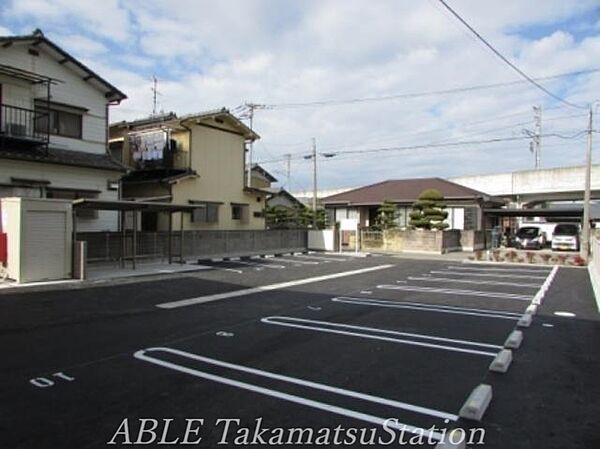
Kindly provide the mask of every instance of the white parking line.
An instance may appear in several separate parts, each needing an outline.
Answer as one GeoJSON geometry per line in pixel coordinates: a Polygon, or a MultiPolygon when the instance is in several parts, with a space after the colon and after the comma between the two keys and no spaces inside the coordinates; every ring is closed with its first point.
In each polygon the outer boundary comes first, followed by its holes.
{"type": "Polygon", "coordinates": [[[297,255],[299,256],[294,256],[296,257],[304,259],[318,260],[328,262],[344,262],[348,260],[349,259],[343,258],[330,258],[318,256],[306,255],[297,255]]]}
{"type": "Polygon", "coordinates": [[[233,263],[244,265],[256,267],[260,267],[276,269],[285,269],[285,265],[270,264],[262,263],[250,262],[239,260],[238,260],[233,263]]]}
{"type": "Polygon", "coordinates": [[[504,312],[487,309],[467,308],[451,306],[446,306],[427,303],[405,302],[366,298],[354,297],[336,297],[331,300],[337,302],[355,305],[363,305],[413,310],[465,315],[490,318],[494,318],[518,321],[523,313],[504,312]]]}
{"type": "Polygon", "coordinates": [[[222,271],[231,272],[239,274],[243,274],[243,272],[244,271],[230,268],[223,268],[216,265],[200,265],[207,268],[208,269],[216,270],[218,271],[222,271]]]}
{"type": "Polygon", "coordinates": [[[405,285],[379,285],[375,288],[386,290],[410,291],[414,292],[437,293],[472,296],[486,297],[506,299],[513,299],[523,301],[531,301],[534,296],[515,294],[511,293],[468,290],[444,288],[424,287],[405,285]]]}
{"type": "Polygon", "coordinates": [[[449,270],[441,271],[436,271],[434,270],[429,273],[436,274],[451,275],[466,276],[485,277],[489,277],[521,279],[536,279],[545,280],[547,276],[538,276],[522,275],[500,274],[470,273],[472,272],[448,271],[449,270]]]}
{"type": "Polygon", "coordinates": [[[503,272],[509,274],[513,272],[530,273],[535,273],[539,274],[548,275],[551,270],[536,270],[532,269],[512,268],[478,268],[474,267],[452,266],[448,266],[447,269],[458,270],[470,271],[483,272],[503,272]]]}
{"type": "Polygon", "coordinates": [[[539,289],[540,285],[539,284],[519,283],[506,282],[502,281],[482,280],[477,280],[459,279],[439,277],[414,277],[410,276],[406,279],[411,280],[431,282],[447,282],[462,283],[482,285],[495,285],[510,286],[530,288],[534,288],[539,289]]]}
{"type": "Polygon", "coordinates": [[[375,334],[395,335],[401,337],[410,337],[422,340],[436,341],[463,345],[484,348],[496,349],[501,350],[503,346],[465,340],[452,339],[422,334],[408,333],[396,331],[337,323],[281,316],[269,316],[261,319],[261,322],[280,326],[311,330],[328,333],[331,333],[403,344],[419,346],[450,351],[495,357],[497,356],[497,352],[488,352],[484,351],[458,347],[397,338],[380,335],[375,334]],[[364,331],[373,332],[373,334],[369,334],[355,331],[364,331]]]}
{"type": "Polygon", "coordinates": [[[307,278],[256,287],[244,289],[236,290],[228,292],[174,301],[157,304],[156,307],[167,309],[171,309],[209,302],[234,297],[244,296],[256,293],[286,288],[290,287],[335,279],[344,277],[357,275],[385,269],[395,266],[391,264],[385,264],[366,268],[307,278]]]}
{"type": "Polygon", "coordinates": [[[321,263],[317,261],[305,261],[292,259],[288,259],[279,257],[275,259],[278,261],[306,265],[317,265],[321,263]]]}
{"type": "Polygon", "coordinates": [[[385,424],[392,428],[404,429],[410,433],[425,435],[437,440],[441,440],[445,437],[437,432],[397,422],[345,408],[309,399],[222,376],[212,374],[147,355],[147,353],[158,352],[165,352],[205,363],[259,376],[302,386],[339,395],[379,404],[452,421],[456,421],[460,418],[456,415],[436,410],[353,391],[292,377],[221,361],[178,350],[167,348],[150,348],[138,351],[134,354],[135,358],[197,377],[273,397],[305,406],[352,418],[379,425],[385,424]]]}

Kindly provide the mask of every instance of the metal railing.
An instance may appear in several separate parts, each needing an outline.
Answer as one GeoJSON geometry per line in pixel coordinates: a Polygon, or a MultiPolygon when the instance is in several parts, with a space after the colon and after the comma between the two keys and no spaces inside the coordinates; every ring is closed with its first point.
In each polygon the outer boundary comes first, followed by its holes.
{"type": "Polygon", "coordinates": [[[361,231],[361,240],[364,241],[374,241],[383,242],[383,232],[379,231],[361,231]]]}
{"type": "Polygon", "coordinates": [[[165,150],[160,152],[160,158],[148,160],[141,159],[132,161],[133,168],[138,169],[187,169],[189,166],[189,152],[180,150],[173,151],[165,150]]]}
{"type": "Polygon", "coordinates": [[[49,141],[49,132],[47,124],[48,113],[45,111],[37,111],[20,107],[13,106],[2,104],[0,107],[0,133],[1,137],[22,140],[27,140],[45,144],[49,141]]]}

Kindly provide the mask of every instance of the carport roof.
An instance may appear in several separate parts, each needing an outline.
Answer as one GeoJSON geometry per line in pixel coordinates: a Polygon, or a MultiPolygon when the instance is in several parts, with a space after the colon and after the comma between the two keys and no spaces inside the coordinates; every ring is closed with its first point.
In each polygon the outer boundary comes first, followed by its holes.
{"type": "Polygon", "coordinates": [[[174,204],[168,203],[119,200],[82,199],[81,199],[73,200],[73,207],[77,209],[107,210],[120,211],[143,211],[166,212],[191,212],[199,206],[189,205],[174,204]]]}
{"type": "Polygon", "coordinates": [[[581,218],[583,215],[583,208],[560,208],[538,209],[527,209],[493,208],[488,208],[483,210],[484,214],[488,215],[508,217],[556,217],[581,218]]]}

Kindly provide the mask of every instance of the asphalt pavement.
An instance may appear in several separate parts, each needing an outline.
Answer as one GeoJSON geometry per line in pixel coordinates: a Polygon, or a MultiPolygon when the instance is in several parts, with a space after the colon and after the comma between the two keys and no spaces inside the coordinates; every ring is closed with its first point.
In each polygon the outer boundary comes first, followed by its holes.
{"type": "Polygon", "coordinates": [[[45,291],[0,292],[0,348],[4,354],[0,388],[0,442],[3,448],[94,448],[153,440],[145,447],[160,447],[158,440],[184,442],[198,440],[196,447],[278,446],[297,447],[368,447],[397,446],[424,431],[431,441],[407,446],[434,447],[443,429],[481,430],[486,448],[598,448],[600,437],[596,422],[600,412],[597,372],[600,367],[600,323],[586,270],[576,268],[518,267],[377,257],[359,258],[315,254],[277,258],[214,262],[207,270],[45,291]],[[461,409],[474,389],[481,384],[491,385],[494,394],[480,421],[461,417],[461,409]],[[504,348],[507,337],[517,329],[524,333],[523,344],[512,352],[512,362],[506,373],[490,372],[489,365],[504,348]],[[518,327],[520,317],[543,291],[543,301],[530,327],[518,327]],[[341,444],[335,445],[335,428],[341,444]]]}

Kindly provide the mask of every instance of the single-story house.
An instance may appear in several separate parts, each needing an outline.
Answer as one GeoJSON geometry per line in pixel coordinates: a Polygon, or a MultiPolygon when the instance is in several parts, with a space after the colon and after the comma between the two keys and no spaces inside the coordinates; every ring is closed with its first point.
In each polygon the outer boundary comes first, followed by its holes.
{"type": "Polygon", "coordinates": [[[406,228],[410,222],[409,214],[413,205],[423,191],[427,189],[435,189],[441,192],[447,205],[449,229],[470,230],[481,230],[483,226],[483,216],[482,209],[489,207],[500,207],[505,202],[487,194],[440,178],[417,178],[411,179],[389,180],[355,189],[323,198],[322,203],[327,211],[330,223],[338,222],[344,219],[352,218],[357,219],[363,228],[375,225],[378,207],[385,201],[395,203],[398,209],[397,224],[399,228],[406,228]]]}

